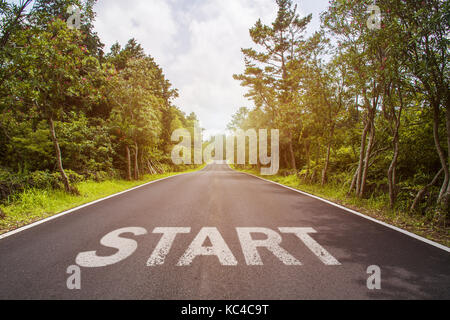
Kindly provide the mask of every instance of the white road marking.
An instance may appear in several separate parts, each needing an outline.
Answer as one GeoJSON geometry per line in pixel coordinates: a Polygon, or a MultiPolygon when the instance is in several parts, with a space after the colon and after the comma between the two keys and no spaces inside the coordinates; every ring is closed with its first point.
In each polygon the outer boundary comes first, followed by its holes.
{"type": "Polygon", "coordinates": [[[284,249],[280,245],[282,238],[277,232],[267,228],[236,228],[243,252],[247,265],[264,265],[257,250],[258,247],[265,247],[270,251],[280,260],[286,265],[301,265],[300,261],[291,255],[284,249]],[[264,240],[253,240],[251,234],[252,233],[264,233],[268,238],[264,240]]]}
{"type": "Polygon", "coordinates": [[[205,255],[216,255],[222,265],[232,266],[236,266],[238,263],[236,259],[221,235],[219,231],[215,228],[206,227],[201,229],[199,233],[192,242],[184,254],[180,259],[177,266],[187,266],[191,264],[195,257],[205,255]],[[212,245],[211,247],[204,247],[203,244],[207,238],[209,238],[212,245]]]}
{"type": "Polygon", "coordinates": [[[319,244],[312,238],[307,233],[317,233],[313,228],[290,228],[284,227],[279,229],[281,233],[292,233],[296,235],[325,265],[341,265],[337,259],[336,259],[330,254],[319,244]]]}
{"type": "Polygon", "coordinates": [[[102,238],[100,242],[104,246],[118,249],[119,251],[115,254],[110,256],[104,257],[97,256],[96,251],[83,252],[78,254],[76,258],[76,262],[79,266],[91,268],[102,267],[108,266],[119,262],[127,258],[137,250],[137,241],[120,237],[121,234],[126,233],[133,233],[135,236],[147,234],[147,230],[139,227],[130,227],[116,230],[109,233],[102,238]]]}
{"type": "Polygon", "coordinates": [[[165,258],[169,252],[172,246],[177,234],[183,234],[190,233],[191,228],[184,228],[169,227],[165,228],[155,228],[152,233],[159,233],[163,234],[158,244],[151,255],[147,262],[147,266],[152,266],[163,265],[165,258]]]}
{"type": "MultiPolygon", "coordinates": [[[[257,249],[262,247],[267,249],[286,265],[302,265],[297,259],[280,246],[283,238],[277,232],[268,228],[236,228],[237,233],[247,265],[264,265],[257,249]],[[267,237],[262,240],[256,240],[252,239],[252,233],[261,233],[267,237]]],[[[92,268],[109,266],[119,262],[131,256],[139,246],[135,240],[121,237],[123,233],[131,233],[136,236],[147,234],[146,229],[138,227],[128,227],[113,231],[104,236],[99,242],[104,246],[114,248],[119,251],[113,255],[107,256],[98,256],[96,251],[81,252],[76,257],[76,263],[82,267],[92,268]]],[[[203,227],[178,261],[177,266],[189,266],[197,256],[208,256],[213,255],[217,256],[221,264],[227,266],[237,266],[238,262],[216,227],[203,227]],[[211,246],[203,246],[207,239],[211,241],[211,246]]],[[[152,233],[163,235],[147,261],[147,266],[156,266],[163,265],[168,254],[178,234],[187,234],[191,232],[191,227],[156,227],[152,233]]],[[[280,233],[293,233],[326,265],[341,265],[338,261],[313,239],[307,234],[316,232],[313,228],[279,227],[280,233]]]]}

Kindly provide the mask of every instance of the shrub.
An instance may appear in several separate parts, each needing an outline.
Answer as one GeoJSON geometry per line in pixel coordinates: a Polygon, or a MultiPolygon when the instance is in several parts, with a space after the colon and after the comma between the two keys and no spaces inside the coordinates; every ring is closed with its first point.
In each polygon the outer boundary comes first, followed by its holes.
{"type": "Polygon", "coordinates": [[[12,174],[12,173],[7,170],[3,168],[0,168],[0,200],[3,200],[8,198],[8,197],[14,193],[19,192],[23,190],[26,184],[21,176],[12,174]]]}
{"type": "MultiPolygon", "coordinates": [[[[63,181],[60,173],[58,172],[51,173],[48,171],[35,171],[27,174],[13,173],[5,169],[0,169],[0,201],[4,201],[13,195],[24,191],[24,190],[33,188],[38,189],[63,189],[63,181]]],[[[87,179],[83,176],[71,170],[65,170],[71,184],[79,183],[87,179]]],[[[107,173],[103,173],[99,175],[104,178],[107,173]]]]}
{"type": "Polygon", "coordinates": [[[59,180],[57,175],[56,177],[55,174],[50,173],[47,171],[36,171],[29,174],[26,180],[26,187],[32,187],[40,189],[54,188],[58,188],[59,184],[59,180]]]}

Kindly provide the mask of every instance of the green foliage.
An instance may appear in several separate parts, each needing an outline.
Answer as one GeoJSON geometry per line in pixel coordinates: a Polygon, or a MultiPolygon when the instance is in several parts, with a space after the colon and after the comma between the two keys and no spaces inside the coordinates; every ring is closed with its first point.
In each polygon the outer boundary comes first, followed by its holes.
{"type": "Polygon", "coordinates": [[[321,29],[307,39],[300,37],[309,17],[298,19],[291,0],[277,1],[278,15],[273,24],[265,27],[259,19],[249,31],[256,48],[243,49],[245,68],[244,73],[235,76],[248,90],[247,96],[254,101],[255,109],[241,108],[232,118],[228,129],[277,128],[281,132],[280,150],[281,168],[279,175],[285,179],[297,177],[305,184],[338,188],[341,196],[354,195],[363,201],[372,199],[385,205],[388,198],[390,209],[400,208],[443,217],[441,224],[450,218],[450,126],[450,99],[448,63],[449,1],[377,1],[383,16],[381,28],[376,31],[367,27],[369,1],[353,0],[346,1],[334,0],[321,16],[321,29]],[[416,207],[412,207],[416,194],[425,187],[423,198],[416,207]],[[444,173],[437,177],[433,186],[428,185],[442,167],[444,173]]]}
{"type": "Polygon", "coordinates": [[[37,0],[30,6],[31,1],[23,1],[19,4],[0,2],[1,33],[0,38],[0,165],[2,169],[0,179],[1,198],[6,199],[29,188],[50,190],[63,187],[69,192],[78,193],[71,185],[85,179],[99,181],[125,176],[127,169],[124,147],[128,147],[133,157],[133,165],[136,177],[149,173],[162,173],[175,170],[169,159],[172,143],[170,139],[172,129],[190,125],[190,120],[179,109],[172,105],[172,101],[178,94],[165,77],[163,71],[135,40],[131,39],[123,49],[117,44],[111,48],[111,52],[104,56],[101,42],[93,28],[95,13],[93,9],[96,0],[37,0]],[[72,4],[81,8],[81,28],[72,30],[67,27],[68,9],[72,4]]]}
{"type": "MultiPolygon", "coordinates": [[[[42,189],[58,189],[62,188],[62,177],[60,173],[52,173],[48,171],[35,171],[24,174],[15,174],[1,168],[0,173],[0,202],[9,199],[13,195],[22,192],[31,188],[42,189]]],[[[66,170],[66,173],[71,183],[77,183],[85,180],[85,177],[71,170],[66,170]]]]}
{"type": "MultiPolygon", "coordinates": [[[[4,217],[0,219],[0,234],[61,212],[102,198],[143,184],[148,182],[178,174],[173,172],[163,174],[147,175],[140,180],[136,181],[129,181],[117,179],[108,179],[107,181],[97,182],[89,180],[83,181],[76,180],[76,176],[73,176],[73,182],[80,193],[79,195],[70,194],[58,189],[46,188],[28,188],[24,191],[13,195],[0,207],[0,211],[4,212],[4,217]]],[[[185,172],[197,170],[198,168],[190,169],[185,172]]]]}

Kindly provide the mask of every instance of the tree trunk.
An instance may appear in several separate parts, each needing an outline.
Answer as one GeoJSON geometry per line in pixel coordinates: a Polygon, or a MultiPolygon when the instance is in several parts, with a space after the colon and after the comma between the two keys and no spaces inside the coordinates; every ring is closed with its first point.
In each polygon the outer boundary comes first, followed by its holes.
{"type": "Polygon", "coordinates": [[[327,173],[329,164],[331,148],[331,141],[329,141],[327,149],[327,152],[325,164],[322,174],[322,179],[321,183],[323,187],[326,183],[327,181],[327,173]]]}
{"type": "Polygon", "coordinates": [[[290,134],[289,141],[289,146],[288,144],[289,149],[291,164],[292,169],[296,171],[297,169],[296,165],[295,156],[293,148],[292,139],[292,134],[290,134]]]}
{"type": "MultiPolygon", "coordinates": [[[[159,173],[163,174],[164,172],[165,174],[165,170],[164,168],[158,160],[155,160],[154,166],[155,166],[159,173]]],[[[152,162],[153,164],[153,161],[152,162]]]]}
{"type": "Polygon", "coordinates": [[[402,92],[400,86],[397,87],[400,100],[400,106],[399,111],[397,117],[394,106],[391,108],[392,112],[392,118],[395,120],[393,130],[393,148],[394,152],[392,161],[388,170],[389,193],[390,201],[390,208],[393,209],[395,204],[397,195],[396,190],[396,170],[399,154],[399,131],[401,123],[401,118],[404,105],[403,104],[403,99],[402,92]]]}
{"type": "Polygon", "coordinates": [[[164,173],[159,164],[158,161],[154,161],[150,159],[150,163],[154,169],[155,170],[155,174],[159,174],[164,173]]]}
{"type": "Polygon", "coordinates": [[[433,102],[433,111],[434,115],[433,128],[433,133],[435,144],[435,146],[441,162],[441,165],[444,171],[444,182],[441,189],[438,199],[438,203],[442,203],[443,197],[447,190],[449,182],[449,170],[444,152],[440,143],[439,130],[440,117],[439,116],[439,103],[433,102]]]}
{"type": "Polygon", "coordinates": [[[282,149],[282,159],[284,164],[284,168],[288,168],[290,165],[287,157],[287,153],[284,149],[283,147],[282,149]]]}
{"type": "Polygon", "coordinates": [[[398,134],[398,130],[397,128],[397,133],[395,133],[394,138],[393,145],[394,143],[394,153],[393,158],[388,171],[389,192],[390,202],[390,206],[391,210],[394,207],[396,199],[396,192],[395,188],[396,184],[396,167],[398,159],[399,153],[399,143],[398,134]]]}
{"type": "Polygon", "coordinates": [[[150,174],[155,175],[153,174],[157,174],[157,172],[153,166],[152,165],[150,160],[147,160],[147,164],[149,169],[150,174]]]}
{"type": "Polygon", "coordinates": [[[129,146],[127,144],[126,149],[127,166],[127,179],[131,181],[132,180],[131,175],[131,158],[129,146]]]}
{"type": "Polygon", "coordinates": [[[371,119],[369,139],[365,156],[364,163],[364,169],[362,174],[360,188],[359,195],[358,195],[360,198],[364,196],[365,189],[368,172],[369,166],[370,157],[371,155],[374,142],[375,130],[373,119],[371,119]]]}
{"type": "MultiPolygon", "coordinates": [[[[447,170],[450,175],[450,101],[448,101],[450,98],[447,99],[446,112],[446,126],[448,153],[448,165],[447,170]]],[[[443,201],[446,208],[447,210],[449,205],[450,199],[450,181],[448,181],[447,184],[447,188],[446,193],[443,197],[443,201]]],[[[449,95],[447,92],[447,96],[449,95]]]]}
{"type": "Polygon", "coordinates": [[[417,206],[421,201],[424,194],[428,189],[437,183],[439,177],[442,173],[444,170],[442,167],[440,170],[433,179],[431,183],[430,183],[421,190],[420,190],[416,196],[414,201],[410,209],[410,211],[412,211],[416,210],[417,206]]]}
{"type": "Polygon", "coordinates": [[[332,141],[334,134],[334,125],[332,125],[332,127],[330,131],[329,141],[328,142],[326,160],[325,165],[322,174],[322,183],[321,181],[322,186],[326,184],[327,180],[327,174],[329,165],[331,149],[332,141]]]}
{"type": "Polygon", "coordinates": [[[354,189],[356,185],[356,182],[358,174],[358,168],[355,172],[355,174],[353,176],[350,187],[348,193],[348,195],[350,195],[354,189]]]}
{"type": "Polygon", "coordinates": [[[362,175],[362,171],[364,159],[364,155],[366,147],[366,139],[370,124],[369,121],[368,121],[364,128],[361,138],[360,151],[360,155],[358,167],[357,171],[356,188],[356,195],[358,196],[360,192],[361,183],[362,175]]]}
{"type": "Polygon", "coordinates": [[[48,122],[50,129],[52,141],[53,141],[56,158],[57,166],[62,178],[64,186],[66,192],[70,193],[74,193],[76,191],[70,185],[69,179],[68,178],[64,170],[62,162],[61,152],[58,140],[56,134],[53,120],[50,116],[50,118],[48,118],[48,122]]]}
{"type": "Polygon", "coordinates": [[[306,177],[309,176],[310,170],[310,143],[308,142],[306,149],[307,164],[307,168],[306,177]]]}
{"type": "Polygon", "coordinates": [[[137,144],[135,141],[135,148],[134,171],[134,179],[137,180],[139,179],[139,170],[138,159],[138,155],[139,149],[137,144]]]}

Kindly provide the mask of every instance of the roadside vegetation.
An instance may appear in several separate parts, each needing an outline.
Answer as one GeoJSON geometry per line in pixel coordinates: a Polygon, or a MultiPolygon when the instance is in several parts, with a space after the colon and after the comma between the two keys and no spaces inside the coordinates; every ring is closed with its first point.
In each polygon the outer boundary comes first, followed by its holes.
{"type": "Polygon", "coordinates": [[[196,114],[185,115],[173,102],[178,93],[155,60],[133,38],[123,47],[117,43],[106,51],[93,26],[95,15],[93,8],[96,0],[22,0],[18,1],[0,1],[0,230],[4,231],[148,181],[193,168],[173,165],[170,153],[175,142],[171,142],[171,133],[178,128],[193,129],[197,121],[196,114]],[[81,13],[78,26],[70,29],[68,8],[72,6],[80,7],[81,13]]]}
{"type": "Polygon", "coordinates": [[[179,167],[180,172],[169,172],[161,174],[148,174],[143,176],[138,180],[112,179],[99,182],[97,181],[89,180],[73,183],[79,192],[77,195],[65,192],[63,188],[29,188],[22,192],[16,193],[8,198],[0,207],[6,215],[0,221],[0,234],[19,228],[23,226],[93,201],[112,195],[149,182],[168,177],[201,169],[201,167],[190,166],[179,167]]]}
{"type": "MultiPolygon", "coordinates": [[[[375,2],[381,11],[382,19],[377,27],[370,27],[374,17],[367,11],[371,1],[352,0],[346,1],[332,0],[328,9],[321,16],[321,29],[306,38],[306,29],[311,20],[311,16],[300,17],[292,0],[277,0],[278,13],[274,22],[265,26],[259,19],[249,31],[255,46],[242,49],[245,65],[243,72],[234,76],[248,90],[247,97],[254,102],[255,108],[241,108],[234,116],[229,126],[229,130],[280,129],[280,174],[272,179],[353,206],[364,208],[381,218],[397,225],[406,224],[418,233],[447,243],[450,223],[450,113],[449,62],[450,2],[437,0],[417,1],[390,0],[375,2]]],[[[252,168],[261,167],[257,162],[252,168]]]]}
{"type": "Polygon", "coordinates": [[[341,185],[332,183],[324,185],[307,183],[296,175],[285,175],[263,176],[254,167],[234,165],[233,169],[260,177],[322,198],[356,211],[376,219],[416,234],[428,239],[444,245],[450,247],[450,228],[436,219],[434,214],[426,215],[418,213],[412,213],[407,210],[402,210],[398,208],[392,209],[389,206],[389,199],[388,195],[374,197],[362,198],[357,197],[348,193],[345,187],[341,185]]]}

